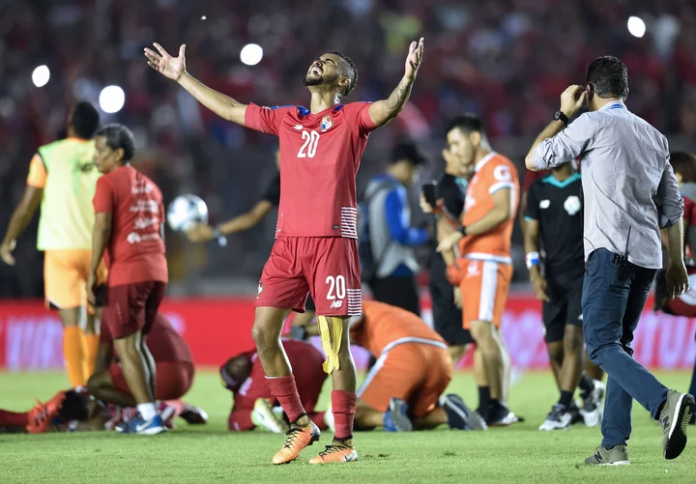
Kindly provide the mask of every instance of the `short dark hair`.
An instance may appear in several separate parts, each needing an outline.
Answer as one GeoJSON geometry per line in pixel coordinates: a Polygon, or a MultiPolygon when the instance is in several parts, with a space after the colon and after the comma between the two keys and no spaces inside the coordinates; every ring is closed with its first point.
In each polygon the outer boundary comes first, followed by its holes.
{"type": "Polygon", "coordinates": [[[392,150],[390,164],[396,163],[403,160],[407,160],[415,166],[419,166],[426,163],[426,159],[422,154],[415,143],[408,141],[397,144],[392,150]]]}
{"type": "Polygon", "coordinates": [[[342,58],[349,66],[352,71],[353,75],[350,84],[346,88],[343,94],[345,98],[352,92],[353,92],[357,84],[358,80],[358,71],[356,66],[353,60],[346,54],[341,51],[337,50],[329,51],[329,54],[333,54],[338,56],[342,58]]]}
{"type": "Polygon", "coordinates": [[[588,67],[586,81],[591,87],[594,93],[601,98],[609,98],[616,97],[625,98],[629,95],[628,75],[627,66],[618,58],[611,56],[603,56],[594,60],[588,67]]]}
{"type": "Polygon", "coordinates": [[[85,101],[81,101],[77,103],[72,112],[70,123],[76,136],[83,139],[92,139],[98,129],[100,120],[99,113],[93,105],[85,101]]]}
{"type": "Polygon", "coordinates": [[[135,152],[135,143],[133,134],[125,125],[113,123],[115,124],[108,124],[97,131],[96,136],[102,136],[106,138],[107,145],[113,150],[123,149],[124,153],[123,160],[125,164],[133,159],[135,152]]]}
{"type": "Polygon", "coordinates": [[[696,157],[694,154],[686,152],[674,152],[670,154],[670,162],[675,173],[681,174],[683,183],[696,183],[696,157]]]}
{"type": "Polygon", "coordinates": [[[445,133],[445,137],[451,131],[458,128],[464,133],[479,132],[483,135],[485,131],[482,120],[478,115],[471,113],[466,113],[453,119],[447,126],[445,133]]]}

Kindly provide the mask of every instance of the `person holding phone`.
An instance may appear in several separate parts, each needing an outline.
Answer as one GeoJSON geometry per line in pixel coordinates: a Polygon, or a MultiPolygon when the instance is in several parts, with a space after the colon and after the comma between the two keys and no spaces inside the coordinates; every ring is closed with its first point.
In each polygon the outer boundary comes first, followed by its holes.
{"type": "Polygon", "coordinates": [[[374,266],[371,277],[366,281],[372,291],[375,300],[402,308],[420,316],[420,301],[415,275],[420,268],[415,256],[414,247],[425,245],[430,239],[429,231],[425,228],[411,227],[411,216],[406,189],[414,180],[420,168],[427,162],[414,143],[404,142],[394,147],[386,173],[373,178],[366,188],[364,204],[366,208],[365,243],[369,243],[372,261],[374,266]]]}
{"type": "MultiPolygon", "coordinates": [[[[469,330],[462,327],[461,293],[458,286],[453,288],[446,276],[446,264],[441,254],[437,252],[437,242],[433,243],[429,267],[429,288],[431,296],[434,328],[448,344],[448,351],[455,367],[473,341],[469,330]]],[[[424,213],[434,215],[436,236],[447,235],[458,230],[463,215],[466,191],[468,183],[465,178],[459,176],[459,162],[446,147],[441,151],[445,162],[445,168],[437,179],[423,185],[420,200],[420,206],[424,213]]]]}
{"type": "Polygon", "coordinates": [[[690,286],[684,260],[684,237],[682,221],[684,204],[670,160],[668,140],[651,125],[628,110],[625,101],[629,93],[627,66],[617,57],[605,56],[596,59],[587,67],[586,86],[571,85],[561,95],[560,110],[536,139],[526,158],[526,167],[532,170],[549,169],[580,155],[584,204],[583,232],[586,264],[582,301],[584,339],[588,347],[590,359],[608,374],[601,443],[585,463],[591,465],[621,465],[629,463],[627,441],[631,434],[632,402],[636,399],[663,428],[663,457],[672,460],[681,454],[687,443],[686,431],[695,403],[692,395],[669,389],[633,358],[632,340],[657,270],[662,268],[661,231],[668,242],[667,293],[672,299],[686,292],[690,286]],[[590,111],[570,122],[586,101],[590,111]]]}

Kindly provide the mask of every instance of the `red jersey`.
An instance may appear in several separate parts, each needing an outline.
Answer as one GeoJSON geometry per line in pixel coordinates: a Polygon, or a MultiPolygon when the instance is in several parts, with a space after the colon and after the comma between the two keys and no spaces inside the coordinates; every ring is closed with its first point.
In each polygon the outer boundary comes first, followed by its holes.
{"type": "Polygon", "coordinates": [[[358,102],[347,104],[339,104],[316,114],[301,106],[261,107],[251,103],[246,110],[245,125],[250,128],[278,136],[280,149],[281,191],[276,235],[282,237],[340,237],[357,238],[357,210],[356,177],[370,131],[376,128],[369,115],[369,103],[358,102]]]}
{"type": "Polygon", "coordinates": [[[168,282],[168,274],[164,242],[161,235],[162,226],[164,219],[164,209],[160,190],[153,182],[130,165],[125,165],[105,175],[98,179],[93,202],[96,213],[112,213],[112,232],[106,248],[106,259],[109,270],[108,285],[115,286],[150,281],[168,282]]]}
{"type": "MultiPolygon", "coordinates": [[[[283,340],[283,345],[294,374],[299,395],[306,411],[312,413],[318,400],[322,387],[327,375],[323,370],[324,356],[308,342],[292,340],[283,340]]],[[[274,405],[277,401],[272,395],[266,380],[264,371],[256,351],[243,353],[250,358],[252,365],[251,370],[247,378],[241,385],[238,391],[234,393],[234,406],[229,419],[230,430],[249,430],[254,426],[250,418],[250,414],[257,399],[262,398],[271,399],[274,405]]]]}
{"type": "MultiPolygon", "coordinates": [[[[193,358],[188,346],[182,337],[162,315],[158,314],[146,339],[146,343],[156,363],[169,362],[177,362],[193,364],[193,358]]],[[[113,338],[109,330],[108,325],[101,325],[100,342],[113,345],[113,338]]]]}

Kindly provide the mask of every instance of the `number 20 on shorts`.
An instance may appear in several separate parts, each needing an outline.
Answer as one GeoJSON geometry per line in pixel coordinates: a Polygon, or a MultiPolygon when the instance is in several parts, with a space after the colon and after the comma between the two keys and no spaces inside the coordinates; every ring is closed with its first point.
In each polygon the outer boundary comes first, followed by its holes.
{"type": "Polygon", "coordinates": [[[341,300],[345,299],[346,293],[346,286],[345,277],[341,275],[336,276],[329,276],[326,278],[326,282],[329,286],[329,289],[327,293],[327,300],[341,300]]]}

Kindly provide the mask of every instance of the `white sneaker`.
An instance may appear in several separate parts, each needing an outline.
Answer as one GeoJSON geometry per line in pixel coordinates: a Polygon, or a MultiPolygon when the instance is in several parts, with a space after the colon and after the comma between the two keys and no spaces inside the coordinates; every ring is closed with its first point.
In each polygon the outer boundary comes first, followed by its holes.
{"type": "Polygon", "coordinates": [[[277,418],[270,403],[267,399],[257,399],[251,414],[251,420],[257,428],[275,433],[286,433],[289,429],[288,425],[281,419],[277,418]]]}
{"type": "Polygon", "coordinates": [[[540,431],[565,430],[570,428],[571,424],[572,416],[565,406],[559,404],[555,404],[546,418],[539,428],[540,431]]]}
{"type": "Polygon", "coordinates": [[[594,388],[583,400],[583,404],[580,412],[583,417],[586,426],[593,427],[600,425],[603,415],[603,400],[605,392],[605,386],[601,381],[593,380],[594,388]]]}

